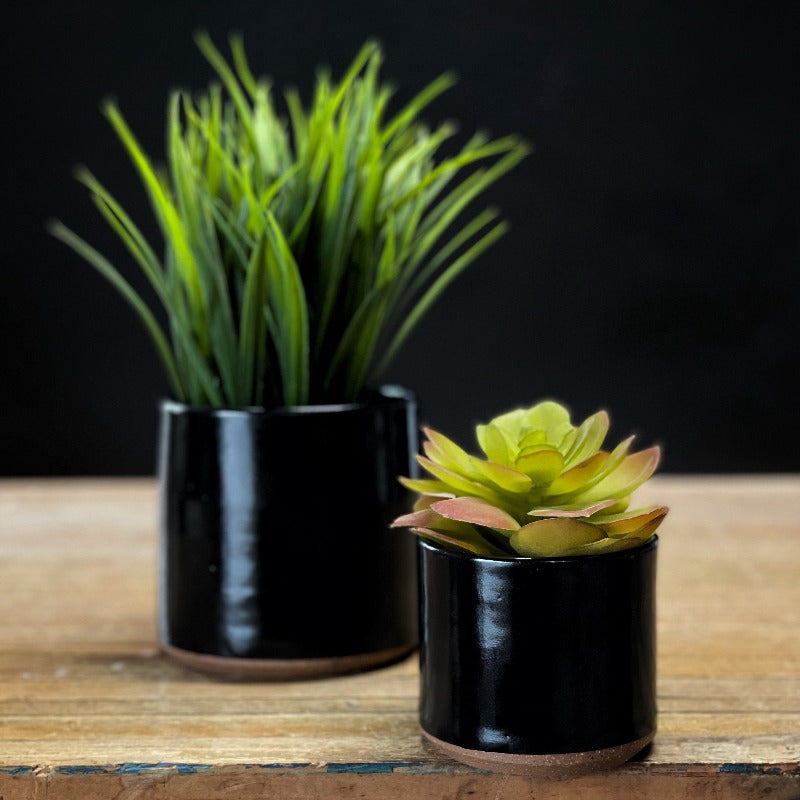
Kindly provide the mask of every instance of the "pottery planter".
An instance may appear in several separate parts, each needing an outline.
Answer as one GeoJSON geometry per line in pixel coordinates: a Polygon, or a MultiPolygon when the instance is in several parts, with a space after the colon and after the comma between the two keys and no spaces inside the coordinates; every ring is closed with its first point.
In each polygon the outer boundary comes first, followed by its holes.
{"type": "Polygon", "coordinates": [[[371,667],[394,660],[411,651],[417,642],[416,562],[413,542],[387,527],[393,517],[407,509],[408,497],[394,476],[407,473],[417,448],[415,403],[408,393],[388,387],[364,403],[286,408],[272,411],[202,409],[169,402],[162,403],[159,463],[161,514],[159,630],[163,650],[187,666],[229,677],[258,678],[310,677],[371,667]]]}
{"type": "Polygon", "coordinates": [[[459,554],[419,541],[421,608],[420,656],[421,676],[420,719],[424,734],[449,756],[476,766],[523,774],[578,773],[617,765],[632,757],[652,740],[656,729],[655,661],[655,589],[657,541],[641,547],[611,554],[543,559],[488,559],[459,554]]]}

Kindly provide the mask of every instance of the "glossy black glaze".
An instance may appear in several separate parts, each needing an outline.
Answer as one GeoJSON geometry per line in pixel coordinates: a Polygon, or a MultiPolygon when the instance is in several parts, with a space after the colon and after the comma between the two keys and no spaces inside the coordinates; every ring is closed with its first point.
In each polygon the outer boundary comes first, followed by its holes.
{"type": "Polygon", "coordinates": [[[420,540],[421,634],[420,651],[421,677],[420,717],[422,728],[437,738],[468,749],[517,754],[573,753],[612,747],[636,740],[656,730],[655,664],[655,597],[657,540],[641,548],[611,554],[555,559],[482,559],[453,553],[420,540]]]}
{"type": "Polygon", "coordinates": [[[160,637],[164,643],[197,653],[250,658],[310,658],[362,654],[417,643],[416,563],[413,538],[387,527],[392,519],[408,509],[409,497],[395,477],[417,468],[412,458],[417,451],[415,402],[406,392],[388,387],[366,403],[243,411],[194,408],[171,402],[162,403],[159,466],[161,493],[160,637]]]}

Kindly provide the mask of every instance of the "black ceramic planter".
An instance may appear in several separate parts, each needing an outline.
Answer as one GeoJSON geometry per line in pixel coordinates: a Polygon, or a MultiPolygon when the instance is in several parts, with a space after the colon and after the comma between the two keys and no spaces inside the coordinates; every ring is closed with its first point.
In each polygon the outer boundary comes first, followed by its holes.
{"type": "Polygon", "coordinates": [[[169,401],[162,404],[159,470],[161,485],[161,524],[159,629],[162,647],[172,657],[191,667],[230,677],[275,678],[311,677],[370,667],[399,658],[417,646],[416,564],[413,541],[387,527],[396,514],[406,512],[409,500],[395,476],[409,473],[417,447],[415,403],[403,390],[386,388],[367,403],[260,410],[218,410],[189,407],[169,401]]]}
{"type": "Polygon", "coordinates": [[[642,547],[617,553],[563,558],[493,560],[459,554],[419,541],[421,608],[420,656],[421,672],[420,722],[425,735],[449,755],[472,765],[520,773],[561,772],[573,774],[617,765],[632,757],[652,740],[656,727],[655,664],[655,596],[657,540],[642,547]]]}

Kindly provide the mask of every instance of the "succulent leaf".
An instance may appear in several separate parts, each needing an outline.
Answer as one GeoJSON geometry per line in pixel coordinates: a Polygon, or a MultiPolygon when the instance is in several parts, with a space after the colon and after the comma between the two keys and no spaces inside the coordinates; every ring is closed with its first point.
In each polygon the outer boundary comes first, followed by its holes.
{"type": "Polygon", "coordinates": [[[657,446],[626,457],[620,465],[598,483],[585,492],[581,493],[577,496],[585,502],[610,496],[625,497],[629,495],[652,475],[656,468],[660,459],[660,451],[657,446]]]}
{"type": "Polygon", "coordinates": [[[484,484],[479,483],[437,464],[431,460],[422,456],[417,456],[418,463],[427,471],[446,485],[449,490],[472,497],[480,497],[491,502],[499,499],[494,491],[484,484]]]}
{"type": "Polygon", "coordinates": [[[640,529],[645,525],[655,520],[661,521],[667,515],[667,508],[663,506],[657,506],[612,514],[599,514],[593,519],[594,523],[601,526],[609,535],[620,534],[628,534],[640,529]]]}
{"type": "MultiPolygon", "coordinates": [[[[565,407],[553,401],[544,401],[537,404],[523,414],[525,428],[529,431],[544,433],[544,442],[559,444],[563,438],[572,428],[569,412],[565,407]]],[[[521,442],[525,441],[526,436],[522,436],[521,442]]]]}
{"type": "Polygon", "coordinates": [[[603,530],[587,522],[569,518],[548,518],[529,523],[511,535],[511,546],[521,555],[536,557],[550,557],[603,538],[603,530]]]}
{"type": "Polygon", "coordinates": [[[608,453],[600,451],[578,463],[573,467],[561,473],[550,485],[549,492],[554,495],[569,493],[585,486],[587,482],[599,474],[609,457],[608,453]]]}
{"type": "Polygon", "coordinates": [[[457,445],[446,437],[431,429],[426,428],[424,431],[429,439],[423,443],[423,448],[428,458],[443,467],[460,472],[473,478],[480,478],[481,474],[473,465],[471,457],[457,445]]]}
{"type": "Polygon", "coordinates": [[[553,445],[548,445],[546,431],[535,429],[530,431],[520,438],[518,445],[518,456],[531,452],[535,452],[540,449],[551,449],[553,445]]]}
{"type": "Polygon", "coordinates": [[[526,412],[524,409],[516,409],[494,418],[489,424],[494,426],[507,436],[509,441],[514,442],[518,441],[520,431],[523,426],[526,412]]]}
{"type": "MultiPolygon", "coordinates": [[[[529,516],[544,517],[589,517],[600,511],[616,505],[618,501],[613,498],[587,505],[583,503],[578,503],[542,508],[536,508],[528,512],[529,516]]],[[[596,519],[591,520],[596,524],[596,519]]]]}
{"type": "Polygon", "coordinates": [[[608,533],[608,537],[614,539],[635,539],[648,540],[660,525],[665,515],[661,515],[650,520],[645,523],[640,527],[629,532],[623,533],[608,533]]]}
{"type": "Polygon", "coordinates": [[[602,410],[587,418],[576,430],[568,450],[565,456],[565,460],[568,466],[581,462],[598,451],[602,445],[608,432],[610,421],[608,414],[602,410]]]}
{"type": "Polygon", "coordinates": [[[607,538],[598,540],[575,548],[562,554],[567,556],[584,555],[598,555],[604,553],[616,552],[636,548],[647,540],[635,537],[626,537],[621,539],[613,539],[607,538]]]}
{"type": "MultiPolygon", "coordinates": [[[[435,496],[425,495],[419,495],[416,499],[413,505],[413,510],[416,511],[427,509],[435,502],[437,502],[439,498],[435,496]]],[[[392,525],[389,527],[396,527],[398,526],[392,525]]]]}
{"type": "Polygon", "coordinates": [[[433,503],[430,508],[435,512],[443,517],[453,520],[481,525],[490,528],[503,531],[517,531],[520,527],[519,523],[508,513],[490,504],[476,498],[464,497],[458,497],[433,503]]]}
{"type": "Polygon", "coordinates": [[[478,535],[475,529],[456,520],[450,519],[429,508],[424,508],[399,517],[391,524],[392,528],[400,527],[429,528],[467,538],[478,535]]]}
{"type": "Polygon", "coordinates": [[[515,493],[523,493],[532,488],[533,484],[531,477],[518,469],[493,462],[472,458],[472,465],[478,473],[501,489],[515,493]]]}
{"type": "Polygon", "coordinates": [[[624,461],[633,442],[635,437],[632,435],[618,444],[611,452],[604,461],[599,471],[591,478],[587,479],[584,483],[576,489],[565,494],[558,494],[559,502],[565,502],[570,501],[582,494],[609,475],[624,461]]]}
{"type": "Polygon", "coordinates": [[[621,498],[604,510],[607,514],[616,514],[625,512],[629,507],[631,498],[629,496],[621,498]]]}
{"type": "Polygon", "coordinates": [[[437,518],[437,516],[434,512],[430,512],[427,508],[416,510],[412,512],[398,517],[391,523],[390,527],[394,528],[403,527],[424,527],[437,518]]]}
{"type": "Polygon", "coordinates": [[[530,477],[534,487],[548,486],[560,473],[564,462],[562,454],[555,449],[543,449],[518,457],[515,461],[515,467],[530,477]]]}
{"type": "Polygon", "coordinates": [[[439,497],[455,497],[454,492],[444,483],[440,481],[427,479],[414,479],[401,477],[400,482],[403,486],[424,496],[439,497]]]}
{"type": "Polygon", "coordinates": [[[604,553],[640,546],[652,536],[668,512],[662,505],[628,511],[631,493],[654,473],[661,455],[658,446],[630,454],[633,437],[623,440],[609,452],[601,449],[610,425],[606,411],[596,412],[576,427],[572,426],[567,409],[553,401],[544,401],[528,409],[514,409],[476,428],[477,441],[486,459],[471,455],[442,434],[426,428],[425,454],[417,459],[434,480],[401,479],[404,485],[421,493],[413,514],[399,518],[394,525],[435,532],[441,545],[455,537],[469,545],[462,548],[481,555],[544,557],[604,553]]]}
{"type": "Polygon", "coordinates": [[[487,425],[478,425],[476,428],[476,434],[479,445],[482,450],[487,457],[494,462],[501,464],[507,463],[509,458],[509,444],[504,434],[498,426],[491,423],[487,425]]]}
{"type": "Polygon", "coordinates": [[[411,528],[412,530],[423,538],[429,539],[435,542],[443,544],[451,548],[460,549],[475,555],[487,557],[492,557],[498,554],[483,540],[478,540],[474,541],[461,537],[449,535],[440,531],[422,527],[411,528]]]}

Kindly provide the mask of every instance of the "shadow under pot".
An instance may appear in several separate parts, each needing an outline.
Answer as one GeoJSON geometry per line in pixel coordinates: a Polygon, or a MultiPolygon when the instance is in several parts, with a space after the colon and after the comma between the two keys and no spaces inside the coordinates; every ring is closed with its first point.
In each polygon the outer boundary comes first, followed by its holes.
{"type": "Polygon", "coordinates": [[[420,720],[424,735],[448,756],[474,766],[517,774],[568,776],[616,766],[633,757],[653,740],[656,729],[655,600],[657,539],[635,549],[607,554],[554,558],[486,559],[452,552],[421,540],[418,544],[421,600],[420,662],[421,672],[420,720]]]}
{"type": "Polygon", "coordinates": [[[410,499],[395,477],[414,467],[413,454],[417,451],[415,402],[407,392],[388,387],[361,403],[262,410],[223,410],[191,407],[172,402],[162,403],[159,463],[160,487],[160,563],[159,632],[162,649],[175,660],[192,668],[230,678],[273,679],[307,678],[364,669],[395,661],[413,650],[417,641],[416,561],[413,541],[388,528],[391,519],[408,510],[410,499]]]}

